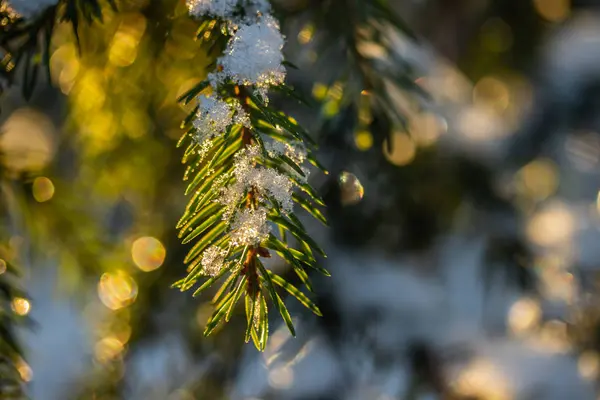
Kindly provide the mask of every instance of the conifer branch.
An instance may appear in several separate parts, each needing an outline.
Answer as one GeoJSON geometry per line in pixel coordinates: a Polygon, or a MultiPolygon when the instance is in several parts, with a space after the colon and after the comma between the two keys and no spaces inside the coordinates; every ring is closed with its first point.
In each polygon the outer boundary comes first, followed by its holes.
{"type": "Polygon", "coordinates": [[[269,88],[284,88],[289,94],[295,91],[284,83],[286,71],[281,51],[284,41],[278,22],[270,13],[270,5],[265,1],[191,0],[187,3],[191,14],[202,19],[197,37],[209,50],[219,54],[214,69],[205,80],[178,99],[186,104],[196,99],[197,105],[181,125],[186,129],[178,145],[188,144],[182,161],[188,165],[184,179],[191,180],[185,192],[192,196],[177,226],[184,243],[196,241],[184,261],[188,264],[188,275],[173,285],[183,291],[193,288],[201,278],[208,277],[193,294],[198,295],[221,279],[225,279],[213,300],[216,309],[206,325],[205,335],[211,334],[220,323],[229,319],[236,304],[244,297],[247,325],[245,341],[252,339],[258,350],[264,350],[268,336],[268,310],[266,300],[268,295],[293,335],[295,331],[289,314],[278,292],[279,286],[320,316],[319,308],[295,286],[268,270],[260,260],[276,254],[291,265],[307,288],[312,289],[305,269],[311,268],[329,274],[317,265],[313,252],[325,255],[306,231],[293,209],[296,202],[314,215],[322,216],[319,207],[325,205],[307,181],[309,171],[305,161],[318,165],[312,153],[315,144],[306,131],[293,119],[270,104],[268,94],[269,88]],[[288,236],[299,244],[300,250],[292,248],[288,236]],[[279,238],[272,233],[273,226],[279,229],[279,238]]]}

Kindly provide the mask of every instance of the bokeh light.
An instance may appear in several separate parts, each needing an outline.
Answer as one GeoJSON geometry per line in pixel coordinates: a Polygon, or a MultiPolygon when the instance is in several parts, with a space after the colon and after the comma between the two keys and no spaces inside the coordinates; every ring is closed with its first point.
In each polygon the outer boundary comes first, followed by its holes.
{"type": "Polygon", "coordinates": [[[115,310],[125,307],[134,302],[137,296],[138,288],[137,284],[133,278],[124,271],[120,270],[113,273],[104,273],[101,278],[98,284],[98,294],[103,304],[110,309],[115,310]]]}
{"type": "Polygon", "coordinates": [[[23,360],[19,359],[16,365],[17,370],[21,378],[24,382],[30,382],[33,378],[33,371],[31,367],[23,360]]]}
{"type": "Polygon", "coordinates": [[[540,305],[536,300],[529,298],[522,298],[515,302],[510,308],[508,316],[508,327],[512,333],[519,336],[531,331],[534,328],[538,326],[542,316],[540,305]]]}
{"type": "Polygon", "coordinates": [[[356,144],[357,149],[361,150],[362,151],[366,151],[370,149],[372,147],[373,143],[373,137],[371,133],[367,130],[361,130],[357,132],[356,132],[354,136],[355,146],[356,144]]]}
{"type": "Polygon", "coordinates": [[[308,43],[312,40],[314,33],[315,29],[314,25],[310,24],[306,24],[298,34],[298,39],[299,43],[303,44],[307,44],[308,43]]]}
{"type": "Polygon", "coordinates": [[[269,371],[268,378],[269,383],[273,388],[278,389],[286,389],[290,387],[293,383],[294,377],[293,369],[286,365],[282,365],[272,369],[269,371]]]}
{"type": "Polygon", "coordinates": [[[6,260],[0,259],[0,275],[6,272],[7,268],[6,260]]]}
{"type": "Polygon", "coordinates": [[[341,199],[341,203],[346,206],[350,205],[354,205],[360,202],[364,195],[364,189],[360,181],[354,174],[345,171],[340,174],[339,179],[340,191],[341,199]]]}
{"type": "Polygon", "coordinates": [[[600,358],[597,352],[593,351],[585,351],[579,356],[578,363],[578,369],[580,376],[587,380],[596,380],[600,366],[600,358]]]}
{"type": "Polygon", "coordinates": [[[490,361],[485,359],[475,359],[461,372],[455,383],[454,388],[459,394],[468,398],[474,398],[490,400],[509,400],[513,398],[510,388],[506,379],[501,370],[490,361]]]}
{"type": "Polygon", "coordinates": [[[73,87],[76,78],[80,70],[80,64],[75,45],[72,43],[66,43],[55,50],[50,59],[50,68],[52,81],[58,84],[63,94],[68,95],[73,87]]]}
{"type": "Polygon", "coordinates": [[[163,263],[166,256],[166,250],[162,243],[157,239],[153,237],[140,237],[133,242],[131,250],[132,258],[137,267],[141,270],[147,272],[158,269],[163,263]]]}
{"type": "Polygon", "coordinates": [[[459,112],[457,119],[457,128],[464,136],[471,140],[477,141],[494,140],[506,136],[508,132],[504,126],[500,117],[489,107],[482,105],[475,105],[465,108],[459,112]]]}
{"type": "Polygon", "coordinates": [[[556,301],[563,302],[569,304],[576,298],[577,286],[573,274],[562,269],[560,265],[554,266],[549,265],[541,269],[540,277],[541,290],[546,298],[556,301]]]}
{"type": "Polygon", "coordinates": [[[18,171],[33,171],[41,169],[47,165],[51,160],[54,154],[54,138],[56,130],[51,120],[46,115],[31,109],[24,108],[16,110],[12,113],[0,128],[2,134],[0,137],[0,152],[2,155],[4,165],[13,170],[18,171]]]}
{"type": "Polygon", "coordinates": [[[45,202],[50,200],[54,196],[55,188],[53,182],[49,178],[45,177],[37,177],[34,181],[32,187],[32,191],[34,199],[38,202],[45,202]]]}
{"type": "Polygon", "coordinates": [[[559,202],[555,202],[536,213],[531,217],[527,225],[527,237],[534,243],[540,246],[552,246],[564,244],[571,238],[575,229],[575,220],[570,209],[564,204],[559,202]]]}
{"type": "Polygon", "coordinates": [[[558,353],[567,353],[571,348],[571,344],[568,335],[567,326],[565,322],[557,320],[552,320],[547,322],[543,325],[536,342],[535,341],[536,346],[546,351],[558,353]]]}
{"type": "Polygon", "coordinates": [[[533,0],[534,7],[540,16],[548,21],[553,22],[559,22],[565,19],[569,16],[570,12],[570,0],[533,0]]]}
{"type": "Polygon", "coordinates": [[[133,64],[137,56],[137,40],[131,35],[124,32],[117,32],[115,35],[109,51],[109,61],[114,65],[120,67],[125,67],[133,64]]]}
{"type": "Polygon", "coordinates": [[[409,129],[411,137],[418,146],[427,147],[435,144],[441,135],[447,131],[448,127],[447,121],[438,115],[428,112],[414,115],[410,120],[409,129]]]}
{"type": "Polygon", "coordinates": [[[396,131],[391,134],[391,152],[388,147],[388,139],[387,137],[383,144],[383,151],[386,158],[389,162],[397,166],[402,166],[410,164],[413,160],[416,154],[416,149],[415,142],[406,134],[402,132],[396,131]]]}
{"type": "Polygon", "coordinates": [[[506,84],[496,77],[490,76],[483,78],[478,81],[473,90],[473,104],[488,107],[498,114],[502,114],[508,107],[511,101],[510,92],[506,84]]]}
{"type": "Polygon", "coordinates": [[[31,307],[30,303],[27,299],[19,297],[15,297],[12,301],[11,303],[11,307],[15,313],[21,316],[23,316],[27,315],[30,311],[31,307]]]}
{"type": "Polygon", "coordinates": [[[314,98],[318,100],[322,100],[326,97],[328,89],[327,86],[322,83],[318,82],[316,82],[313,86],[312,90],[312,94],[314,98]]]}
{"type": "Polygon", "coordinates": [[[124,344],[117,338],[113,336],[109,336],[104,338],[103,338],[96,343],[94,350],[94,354],[97,360],[101,363],[106,363],[113,360],[119,356],[120,356],[124,349],[124,344]]]}
{"type": "Polygon", "coordinates": [[[530,199],[538,201],[543,200],[554,194],[557,189],[559,181],[558,168],[554,162],[548,159],[539,159],[533,161],[522,168],[519,172],[517,178],[517,189],[521,194],[530,199]]]}

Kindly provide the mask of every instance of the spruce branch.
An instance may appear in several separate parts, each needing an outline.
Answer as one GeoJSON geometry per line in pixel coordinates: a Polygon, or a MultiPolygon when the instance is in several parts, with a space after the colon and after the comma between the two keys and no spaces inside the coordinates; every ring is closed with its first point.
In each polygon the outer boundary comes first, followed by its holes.
{"type": "Polygon", "coordinates": [[[177,146],[187,145],[182,161],[188,165],[183,179],[191,180],[185,192],[191,196],[177,227],[183,243],[195,242],[184,260],[188,265],[187,276],[173,285],[183,291],[195,287],[201,278],[207,278],[193,293],[198,295],[221,279],[225,279],[213,299],[214,311],[206,326],[205,335],[209,335],[224,321],[229,320],[236,305],[243,297],[247,322],[245,341],[252,339],[258,350],[265,350],[268,336],[268,317],[267,296],[294,336],[295,332],[290,315],[278,291],[283,289],[316,314],[322,315],[317,306],[296,287],[268,269],[261,260],[276,254],[289,264],[308,289],[313,290],[306,270],[313,269],[329,276],[328,272],[318,265],[314,252],[326,255],[310,236],[294,212],[294,205],[298,204],[322,222],[327,223],[318,207],[325,205],[307,181],[309,171],[306,162],[322,168],[312,153],[315,143],[305,130],[292,118],[269,103],[268,90],[274,87],[287,94],[296,93],[284,81],[286,72],[281,51],[284,41],[278,22],[270,13],[270,6],[266,1],[190,0],[188,6],[191,14],[202,19],[197,37],[217,58],[209,77],[180,97],[179,101],[187,104],[195,100],[197,105],[181,125],[186,130],[177,146]],[[296,240],[300,249],[294,249],[289,238],[296,240]],[[279,238],[272,231],[275,226],[278,230],[279,238]]]}

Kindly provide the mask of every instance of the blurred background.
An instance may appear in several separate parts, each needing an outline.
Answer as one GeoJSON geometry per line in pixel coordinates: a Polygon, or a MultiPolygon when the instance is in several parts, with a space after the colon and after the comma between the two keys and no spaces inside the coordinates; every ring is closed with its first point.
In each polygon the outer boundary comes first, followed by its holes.
{"type": "MultiPolygon", "coordinates": [[[[24,101],[18,81],[1,97],[0,140],[3,229],[7,239],[0,249],[0,257],[21,267],[24,293],[11,299],[12,312],[33,322],[17,331],[25,352],[18,369],[31,399],[305,400],[507,400],[598,399],[600,352],[600,2],[592,0],[389,0],[398,18],[382,11],[377,0],[279,0],[274,4],[287,38],[286,58],[300,68],[288,70],[288,81],[315,104],[310,108],[281,97],[272,99],[306,126],[320,144],[321,161],[331,172],[327,175],[313,173],[313,184],[327,200],[328,229],[305,218],[311,234],[323,244],[329,256],[321,263],[332,272],[332,278],[314,277],[315,297],[325,316],[319,319],[288,298],[299,336],[295,338],[273,317],[270,342],[264,354],[243,343],[243,310],[214,336],[202,337],[205,322],[211,313],[210,294],[196,299],[169,286],[184,273],[185,246],[178,243],[175,225],[185,206],[179,123],[190,110],[175,99],[205,77],[211,60],[194,39],[199,22],[188,17],[185,2],[173,0],[122,0],[117,14],[106,6],[103,23],[80,24],[81,56],[70,26],[58,23],[51,42],[50,83],[41,76],[30,101],[24,101]]],[[[285,265],[270,265],[285,275],[285,265]]]]}

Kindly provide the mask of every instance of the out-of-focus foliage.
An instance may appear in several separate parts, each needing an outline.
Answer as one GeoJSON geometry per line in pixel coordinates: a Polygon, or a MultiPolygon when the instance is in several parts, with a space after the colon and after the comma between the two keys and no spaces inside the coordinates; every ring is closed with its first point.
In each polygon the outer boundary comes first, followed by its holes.
{"type": "MultiPolygon", "coordinates": [[[[103,19],[102,4],[97,0],[64,0],[48,3],[42,2],[29,4],[17,2],[11,6],[10,1],[1,1],[0,6],[0,55],[3,59],[0,63],[0,95],[16,78],[16,74],[20,74],[20,84],[25,98],[30,100],[43,69],[49,76],[51,45],[55,28],[59,22],[65,22],[70,25],[79,46],[79,27],[83,19],[88,25],[103,19]],[[21,16],[20,11],[26,14],[21,16]]],[[[107,0],[113,11],[117,10],[115,0],[107,0]]]]}
{"type": "Polygon", "coordinates": [[[14,211],[15,196],[12,187],[13,183],[5,174],[6,169],[0,165],[0,208],[1,212],[0,237],[0,397],[4,399],[12,399],[16,400],[25,398],[24,384],[31,379],[31,371],[24,359],[24,354],[20,341],[17,336],[17,327],[25,322],[30,308],[29,300],[21,289],[19,279],[21,272],[16,265],[19,252],[19,245],[23,239],[15,234],[14,217],[10,211],[14,211]]]}

